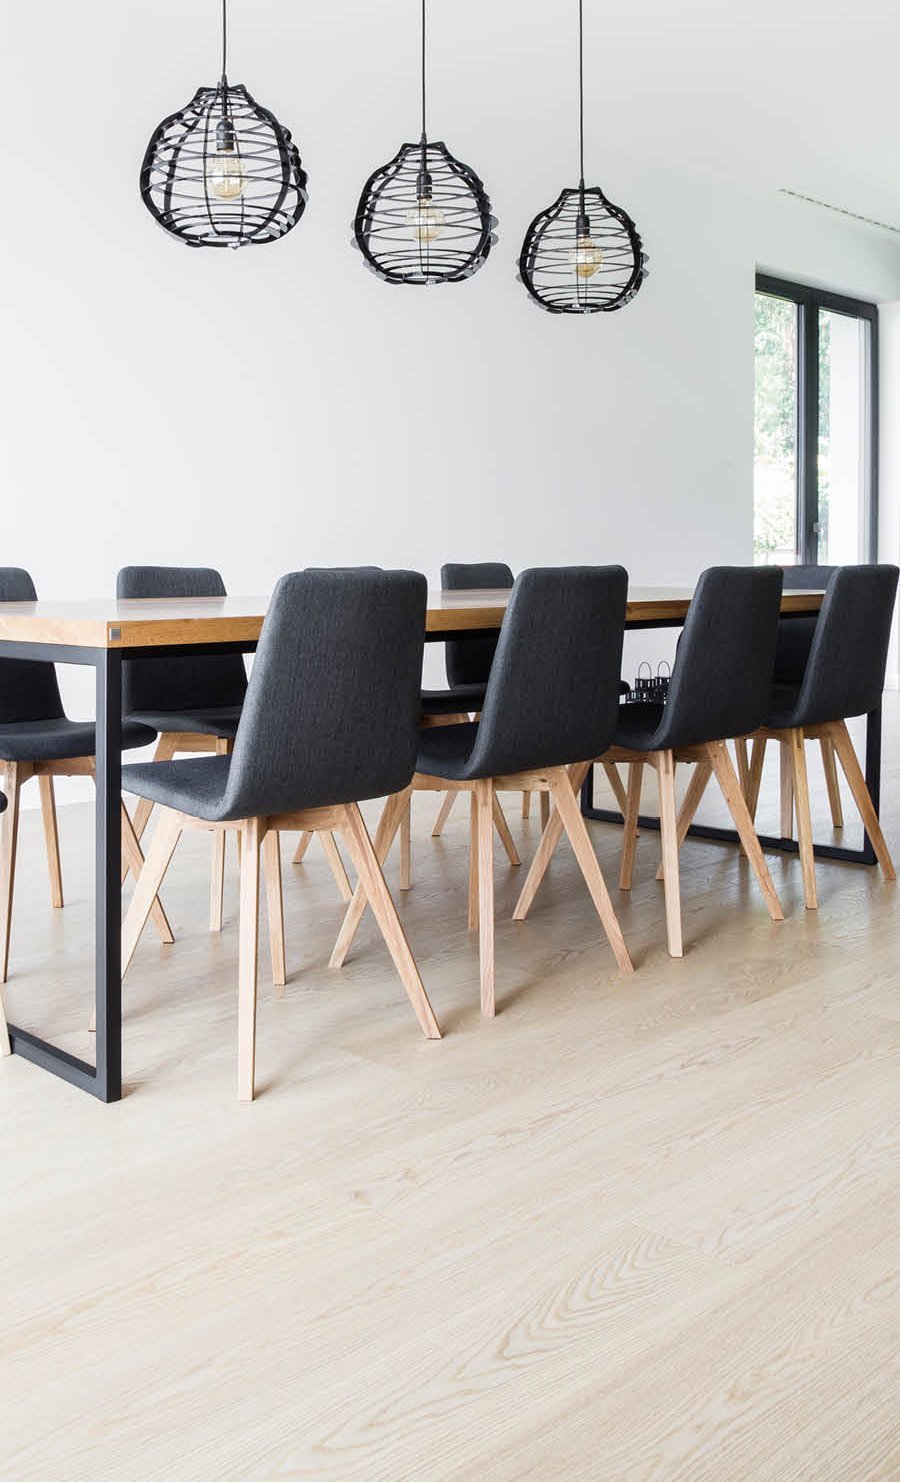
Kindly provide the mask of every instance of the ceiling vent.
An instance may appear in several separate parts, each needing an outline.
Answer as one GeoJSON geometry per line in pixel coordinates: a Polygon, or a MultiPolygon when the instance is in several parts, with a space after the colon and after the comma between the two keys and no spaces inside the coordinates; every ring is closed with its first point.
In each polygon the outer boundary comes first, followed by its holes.
{"type": "Polygon", "coordinates": [[[878,220],[791,189],[781,188],[779,192],[794,199],[820,207],[848,219],[895,234],[900,236],[900,226],[878,220]]]}

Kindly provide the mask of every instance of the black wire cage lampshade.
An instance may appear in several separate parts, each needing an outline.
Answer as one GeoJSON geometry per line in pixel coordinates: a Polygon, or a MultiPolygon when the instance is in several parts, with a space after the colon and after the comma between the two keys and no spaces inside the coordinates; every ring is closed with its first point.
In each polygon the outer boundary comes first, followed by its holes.
{"type": "Polygon", "coordinates": [[[580,178],[577,187],[563,189],[554,203],[536,215],[527,231],[519,257],[519,277],[534,301],[549,312],[575,314],[610,312],[625,306],[637,294],[647,273],[647,259],[637,227],[625,210],[609,201],[600,188],[584,186],[583,67],[583,0],[579,0],[579,104],[580,178]]]}
{"type": "Polygon", "coordinates": [[[307,177],[290,133],[269,110],[258,104],[242,85],[229,85],[226,73],[227,21],[226,0],[222,0],[223,52],[221,80],[213,87],[201,87],[187,106],[166,118],[156,129],[148,145],[141,170],[140,191],[145,204],[162,228],[192,247],[238,247],[275,241],[291,230],[302,217],[307,201],[307,177]]]}
{"type": "Polygon", "coordinates": [[[353,225],[354,241],[369,269],[389,283],[420,285],[462,281],[483,266],[496,240],[496,222],[484,185],[474,170],[454,157],[443,142],[429,142],[426,131],[425,2],[421,4],[421,92],[422,126],[420,142],[403,144],[393,159],[373,172],[363,188],[353,225]]]}

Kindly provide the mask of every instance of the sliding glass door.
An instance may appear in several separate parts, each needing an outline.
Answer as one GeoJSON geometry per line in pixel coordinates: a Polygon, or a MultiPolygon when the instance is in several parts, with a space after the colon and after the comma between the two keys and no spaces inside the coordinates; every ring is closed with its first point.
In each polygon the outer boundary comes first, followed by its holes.
{"type": "Polygon", "coordinates": [[[872,304],[759,275],[756,298],[756,401],[754,491],[754,559],[759,563],[845,564],[875,559],[877,534],[877,308],[872,304]]]}

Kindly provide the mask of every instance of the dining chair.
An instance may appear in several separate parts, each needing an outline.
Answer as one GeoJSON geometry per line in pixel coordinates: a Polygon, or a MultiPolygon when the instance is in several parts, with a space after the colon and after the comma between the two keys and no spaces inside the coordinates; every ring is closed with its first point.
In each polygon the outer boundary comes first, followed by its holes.
{"type": "MultiPolygon", "coordinates": [[[[0,761],[8,802],[0,828],[0,982],[7,982],[16,866],[21,788],[34,777],[38,781],[53,908],[62,908],[64,902],[54,781],[59,776],[95,776],[96,724],[69,720],[64,711],[54,665],[46,661],[1,658],[0,663],[0,761]]],[[[0,567],[0,602],[33,602],[38,599],[32,578],[24,569],[0,567]]],[[[138,873],[144,859],[126,807],[121,808],[122,848],[126,872],[138,873]]],[[[154,732],[135,722],[125,721],[122,727],[122,749],[137,749],[153,742],[154,732]]],[[[163,941],[172,942],[172,934],[159,900],[150,898],[154,923],[163,941]]]]}
{"type": "MultiPolygon", "coordinates": [[[[131,661],[123,666],[123,709],[127,717],[158,732],[155,761],[171,760],[177,754],[209,753],[228,754],[232,747],[247,688],[246,668],[241,653],[153,658],[131,661]]],[[[117,598],[130,600],[223,598],[228,595],[220,572],[208,567],[128,566],[118,571],[117,598]]],[[[220,831],[214,839],[210,894],[210,930],[219,931],[222,925],[225,857],[225,835],[220,831]]],[[[337,846],[331,834],[322,835],[322,843],[342,899],[349,900],[352,890],[337,846]]],[[[139,840],[142,836],[153,806],[149,800],[141,799],[134,813],[134,829],[139,840]]]]}
{"type": "MultiPolygon", "coordinates": [[[[774,673],[774,684],[798,684],[802,682],[819,615],[782,615],[779,621],[774,673]]],[[[739,738],[735,741],[739,776],[753,814],[758,796],[767,742],[760,738],[754,740],[752,759],[747,738],[739,738]]],[[[830,739],[823,734],[819,742],[833,828],[843,828],[843,811],[834,748],[830,739]]],[[[785,588],[800,590],[825,590],[836,567],[832,565],[797,565],[785,569],[785,588]]],[[[794,812],[791,757],[789,746],[779,747],[780,772],[781,833],[784,838],[792,838],[794,812]]]]}
{"type": "MultiPolygon", "coordinates": [[[[441,691],[423,690],[423,716],[427,725],[465,722],[480,712],[500,631],[477,638],[448,639],[445,644],[445,660],[449,689],[441,691]]],[[[440,570],[442,591],[460,591],[512,589],[514,578],[511,568],[503,562],[445,563],[440,570]]],[[[495,826],[511,865],[518,866],[521,862],[499,798],[494,794],[493,805],[495,826]]],[[[410,872],[411,809],[400,827],[401,889],[408,889],[411,883],[410,872]]],[[[458,796],[458,791],[448,790],[444,795],[432,832],[432,837],[440,837],[458,796]]],[[[615,765],[607,764],[606,770],[609,783],[624,814],[625,792],[615,765]]],[[[543,791],[538,794],[542,830],[549,815],[549,794],[543,791]]],[[[530,817],[531,792],[525,789],[522,793],[521,810],[523,820],[530,817]]]]}
{"type": "MultiPolygon", "coordinates": [[[[665,704],[622,704],[615,736],[605,757],[630,766],[619,884],[624,891],[631,888],[644,766],[651,765],[657,771],[669,955],[683,956],[678,852],[710,776],[715,775],[773,920],[783,920],[783,913],[725,740],[750,734],[760,725],[770,701],[782,581],[780,567],[716,567],[703,572],[698,582],[681,635],[665,704]],[[675,766],[683,761],[696,766],[680,812],[676,813],[675,766]]],[[[515,919],[525,919],[561,833],[561,821],[552,813],[514,912],[515,919]]],[[[587,772],[587,766],[574,770],[573,783],[577,789],[587,772]]]]}
{"type": "Polygon", "coordinates": [[[260,849],[263,853],[274,976],[279,987],[286,981],[279,837],[281,830],[340,831],[372,902],[379,927],[426,1037],[440,1038],[440,1031],[357,804],[364,800],[406,793],[414,771],[427,597],[425,576],[406,571],[318,570],[289,574],[278,582],[262,632],[232,753],[126,767],[123,774],[126,788],[158,806],[159,817],[123,929],[123,972],[130,962],[146,921],[148,903],[159,890],[182,830],[189,827],[236,832],[241,842],[238,1017],[239,1039],[238,1095],[250,1101],[254,1094],[260,849]]]}
{"type": "Polygon", "coordinates": [[[900,568],[892,564],[835,567],[828,582],[822,608],[814,627],[806,663],[785,681],[783,668],[773,688],[764,721],[753,737],[750,777],[750,812],[756,814],[764,750],[768,740],[777,741],[789,761],[806,908],[817,908],[815,865],[805,744],[808,739],[826,743],[837,758],[885,879],[896,879],[893,863],[845,721],[869,713],[881,704],[900,568]]]}
{"type": "MultiPolygon", "coordinates": [[[[442,690],[422,690],[423,726],[465,723],[480,713],[498,640],[498,633],[467,639],[448,639],[445,643],[445,665],[449,688],[442,690]]],[[[499,562],[445,563],[441,569],[441,591],[511,590],[514,579],[511,567],[499,562]]],[[[411,885],[411,802],[400,828],[400,889],[409,889],[411,885]]],[[[499,799],[494,797],[494,822],[510,864],[518,866],[521,862],[499,799]]],[[[440,838],[456,798],[456,792],[448,791],[443,798],[431,836],[440,838]]],[[[522,793],[522,817],[529,815],[530,793],[522,793]]]]}
{"type": "MultiPolygon", "coordinates": [[[[616,727],[628,576],[621,566],[530,569],[516,578],[487,685],[480,721],[421,730],[413,790],[468,792],[470,799],[469,927],[479,929],[481,1007],[487,1017],[495,1013],[493,838],[492,805],[496,789],[529,790],[551,794],[621,972],[631,973],[634,969],[580,810],[573,774],[607,749],[616,727]]],[[[331,957],[333,967],[342,965],[366,907],[366,888],[359,882],[331,957]]],[[[401,819],[403,799],[389,800],[375,837],[376,854],[383,859],[401,819]]]]}

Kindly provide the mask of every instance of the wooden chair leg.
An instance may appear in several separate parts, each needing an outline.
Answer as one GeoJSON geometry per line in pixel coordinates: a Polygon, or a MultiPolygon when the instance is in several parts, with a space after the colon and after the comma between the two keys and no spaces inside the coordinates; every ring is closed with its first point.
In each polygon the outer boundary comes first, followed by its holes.
{"type": "MultiPolygon", "coordinates": [[[[563,823],[557,808],[550,813],[549,821],[543,832],[536,852],[513,912],[513,920],[525,920],[563,832],[563,823]]],[[[579,791],[593,763],[587,762],[573,765],[569,770],[569,777],[575,792],[579,791]]]]}
{"type": "Polygon", "coordinates": [[[502,842],[510,865],[519,866],[521,861],[508,826],[507,821],[498,797],[494,792],[492,804],[493,823],[502,842]]]}
{"type": "Polygon", "coordinates": [[[477,799],[474,787],[470,791],[470,830],[467,927],[471,931],[478,929],[479,918],[478,826],[477,799]]]}
{"type": "Polygon", "coordinates": [[[399,888],[403,891],[411,890],[411,802],[412,794],[410,793],[407,799],[407,805],[400,826],[400,873],[399,888]]]}
{"type": "Polygon", "coordinates": [[[790,743],[781,740],[779,749],[780,755],[780,829],[782,838],[792,838],[794,817],[793,774],[790,743]]]}
{"type": "Polygon", "coordinates": [[[817,910],[817,895],[812,825],[804,735],[802,729],[796,728],[791,731],[789,740],[791,756],[793,792],[800,860],[806,909],[817,910]]]}
{"type": "Polygon", "coordinates": [[[276,830],[272,829],[266,832],[263,841],[263,861],[265,877],[272,973],[277,998],[283,998],[286,979],[286,963],[283,906],[283,893],[280,836],[276,830]]]}
{"type": "MultiPolygon", "coordinates": [[[[210,930],[215,933],[222,930],[226,840],[226,830],[213,830],[213,839],[210,884],[210,930]]],[[[217,738],[215,745],[216,755],[230,755],[234,744],[226,738],[217,738]]]]}
{"type": "Polygon", "coordinates": [[[734,743],[737,766],[737,771],[741,787],[745,797],[749,797],[750,785],[750,761],[747,737],[740,737],[735,739],[734,743]]]}
{"type": "Polygon", "coordinates": [[[602,764],[609,784],[624,820],[627,804],[627,790],[623,784],[616,763],[607,762],[602,764]]]}
{"type": "Polygon", "coordinates": [[[668,951],[673,958],[683,957],[678,839],[675,786],[675,762],[671,751],[658,753],[657,769],[663,870],[667,927],[668,951]]]}
{"type": "MultiPolygon", "coordinates": [[[[734,745],[738,779],[745,799],[749,799],[751,788],[750,770],[751,766],[747,736],[735,738],[734,745]]],[[[740,851],[744,854],[743,845],[739,845],[740,851]]]]}
{"type": "Polygon", "coordinates": [[[475,782],[472,795],[476,816],[479,950],[481,1011],[486,1017],[493,1017],[495,1012],[494,919],[493,830],[493,783],[489,778],[475,782]]]}
{"type": "MultiPolygon", "coordinates": [[[[329,964],[331,968],[340,968],[353,941],[366,908],[367,898],[365,887],[360,880],[355,888],[331,956],[329,964]]],[[[388,799],[377,828],[373,846],[379,865],[383,865],[398,830],[406,802],[406,790],[388,799]]]]}
{"type": "MultiPolygon", "coordinates": [[[[709,762],[702,761],[695,764],[690,782],[678,814],[676,839],[679,848],[683,844],[712,774],[712,768],[709,762]]],[[[661,859],[656,878],[661,881],[664,877],[664,866],[661,859]]]]}
{"type": "MultiPolygon", "coordinates": [[[[132,820],[135,836],[138,841],[142,838],[154,806],[152,801],[143,798],[138,801],[132,820]]],[[[177,733],[164,733],[159,736],[152,761],[167,761],[173,758],[177,750],[177,733]]],[[[124,885],[127,873],[127,868],[123,862],[122,881],[124,885]]]]}
{"type": "Polygon", "coordinates": [[[563,822],[558,812],[555,808],[550,815],[549,821],[542,833],[537,850],[533,859],[513,912],[513,920],[525,920],[563,832],[563,822]]]}
{"type": "Polygon", "coordinates": [[[14,891],[21,787],[27,773],[23,763],[7,762],[4,788],[6,792],[8,805],[6,811],[0,818],[0,894],[0,982],[5,983],[8,977],[11,921],[14,891]]]}
{"type": "MultiPolygon", "coordinates": [[[[336,842],[332,833],[323,831],[319,836],[324,851],[341,898],[345,903],[349,903],[353,895],[353,889],[351,885],[336,842]]],[[[299,864],[303,862],[313,836],[310,831],[302,831],[299,836],[296,848],[292,858],[292,863],[299,864]]]]}
{"type": "Polygon", "coordinates": [[[619,888],[624,891],[631,890],[638,826],[644,765],[640,760],[629,763],[628,780],[628,788],[623,812],[624,824],[623,840],[619,879],[619,888]]]}
{"type": "Polygon", "coordinates": [[[539,795],[539,806],[541,827],[542,831],[546,828],[549,820],[550,812],[550,794],[544,790],[539,795]]]}
{"type": "Polygon", "coordinates": [[[633,973],[634,967],[610,898],[608,890],[579,806],[577,793],[572,784],[571,775],[562,767],[551,772],[554,802],[563,824],[620,970],[625,973],[633,973]]]}
{"type": "Polygon", "coordinates": [[[529,790],[523,790],[521,796],[521,817],[526,820],[530,817],[531,793],[529,790]]]}
{"type": "MultiPolygon", "coordinates": [[[[152,800],[140,798],[136,806],[132,821],[136,837],[140,841],[145,831],[154,806],[152,800]]],[[[152,760],[156,761],[171,758],[161,758],[159,754],[159,744],[152,760]]]]}
{"type": "Polygon", "coordinates": [[[304,831],[300,833],[297,845],[294,853],[292,857],[292,863],[299,864],[303,862],[305,856],[313,836],[310,831],[304,831]]]}
{"type": "Polygon", "coordinates": [[[210,879],[210,896],[209,927],[210,931],[216,933],[222,930],[223,919],[226,830],[214,830],[213,834],[210,879]]]}
{"type": "Polygon", "coordinates": [[[767,744],[767,738],[757,736],[753,739],[751,751],[749,786],[749,792],[747,798],[748,810],[752,819],[755,823],[767,744]]]}
{"type": "MultiPolygon", "coordinates": [[[[136,882],[139,878],[144,865],[144,856],[139,842],[134,831],[133,823],[123,799],[121,805],[121,834],[123,859],[136,882]]],[[[170,924],[158,895],[155,895],[151,906],[150,915],[161,941],[169,946],[175,941],[170,924]]]]}
{"type": "Polygon", "coordinates": [[[424,1033],[428,1039],[440,1039],[441,1033],[403,929],[374,848],[358,806],[352,803],[345,810],[344,835],[359,877],[393,961],[424,1033]]]}
{"type": "Polygon", "coordinates": [[[447,792],[444,796],[432,832],[432,837],[440,837],[459,793],[455,790],[447,792]]]}
{"type": "Polygon", "coordinates": [[[262,821],[256,817],[245,821],[241,827],[242,840],[240,879],[238,1017],[238,1100],[248,1102],[253,1101],[255,1086],[255,1056],[258,959],[260,848],[263,836],[262,821]]]}
{"type": "Polygon", "coordinates": [[[766,902],[771,919],[779,921],[783,920],[783,911],[750,816],[747,805],[725,743],[721,741],[708,744],[706,751],[746,853],[766,902]]]}
{"type": "Polygon", "coordinates": [[[345,904],[349,903],[353,895],[353,891],[336,842],[333,835],[330,831],[323,831],[320,835],[320,840],[341,898],[345,904]]]}
{"type": "Polygon", "coordinates": [[[821,736],[820,745],[833,828],[837,830],[843,828],[843,820],[842,803],[833,742],[826,736],[821,736]]]}
{"type": "Polygon", "coordinates": [[[53,777],[48,775],[38,777],[50,886],[52,908],[62,908],[64,904],[59,846],[58,827],[53,777]]]}
{"type": "Polygon", "coordinates": [[[849,786],[855,803],[885,879],[893,882],[896,878],[895,869],[852,742],[845,722],[841,721],[829,726],[828,733],[849,786]]]}
{"type": "Polygon", "coordinates": [[[123,977],[130,963],[159,891],[182,831],[182,815],[172,809],[159,809],[160,815],[123,924],[122,941],[122,971],[123,977]]]}

